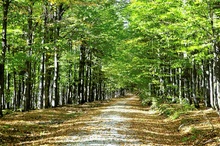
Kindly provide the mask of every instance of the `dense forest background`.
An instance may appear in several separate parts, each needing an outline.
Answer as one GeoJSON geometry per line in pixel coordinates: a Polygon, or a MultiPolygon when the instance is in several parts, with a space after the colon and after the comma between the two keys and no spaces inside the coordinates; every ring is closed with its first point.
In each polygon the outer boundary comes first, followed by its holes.
{"type": "Polygon", "coordinates": [[[10,109],[27,111],[33,109],[48,108],[68,104],[81,104],[98,100],[103,100],[123,93],[125,88],[140,93],[142,99],[152,96],[163,99],[169,99],[182,103],[186,101],[198,108],[202,102],[208,107],[212,107],[220,113],[220,63],[219,56],[220,50],[219,33],[220,23],[219,19],[220,13],[220,0],[133,0],[129,1],[125,0],[81,0],[77,1],[69,0],[2,0],[0,8],[2,36],[2,44],[0,50],[0,116],[3,116],[2,109],[10,109]]]}

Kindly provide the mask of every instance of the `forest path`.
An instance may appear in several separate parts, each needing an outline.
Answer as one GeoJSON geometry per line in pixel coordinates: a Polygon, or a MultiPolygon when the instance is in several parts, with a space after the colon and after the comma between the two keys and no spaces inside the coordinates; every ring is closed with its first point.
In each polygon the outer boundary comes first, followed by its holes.
{"type": "Polygon", "coordinates": [[[118,99],[120,100],[116,100],[111,104],[102,108],[98,109],[99,113],[99,114],[93,116],[88,120],[82,122],[86,125],[78,128],[79,132],[75,133],[73,133],[69,136],[66,138],[65,143],[61,144],[70,145],[113,145],[111,146],[120,145],[140,145],[142,144],[139,140],[135,135],[134,131],[130,130],[130,120],[133,120],[126,116],[126,113],[129,113],[136,114],[137,111],[130,103],[138,98],[134,96],[127,96],[129,97],[118,99]]]}
{"type": "Polygon", "coordinates": [[[187,144],[187,142],[184,142],[182,134],[178,131],[179,123],[180,122],[174,123],[166,120],[166,118],[157,112],[150,109],[150,107],[142,106],[139,97],[131,94],[125,97],[112,99],[110,103],[105,106],[99,107],[93,112],[88,112],[88,116],[83,116],[79,121],[74,124],[75,129],[74,132],[64,138],[58,138],[54,140],[59,144],[57,145],[65,145],[72,146],[70,145],[85,146],[89,145],[102,146],[119,146],[124,145],[141,146],[139,145],[156,146],[167,145],[171,146],[176,145],[187,144]]]}
{"type": "Polygon", "coordinates": [[[87,103],[83,105],[71,106],[73,105],[41,110],[37,110],[21,113],[14,113],[6,116],[0,120],[0,145],[62,145],[70,146],[74,145],[81,146],[93,145],[112,146],[128,145],[137,146],[143,145],[150,146],[163,146],[200,145],[217,146],[220,142],[220,128],[219,117],[213,110],[207,109],[200,111],[193,111],[183,115],[179,118],[175,120],[172,120],[155,111],[151,110],[150,107],[142,106],[141,102],[137,96],[131,94],[124,97],[111,99],[111,101],[87,103]]]}
{"type": "Polygon", "coordinates": [[[169,146],[192,145],[202,145],[213,146],[220,145],[213,141],[218,141],[217,138],[219,135],[219,126],[217,116],[212,110],[194,111],[190,114],[183,115],[183,116],[176,120],[172,120],[162,115],[158,112],[151,110],[150,107],[142,106],[139,97],[131,94],[125,97],[113,99],[110,103],[105,106],[99,107],[90,115],[90,111],[88,114],[89,116],[83,118],[84,120],[81,119],[80,126],[74,125],[77,127],[77,131],[74,132],[60,141],[58,139],[57,142],[62,142],[58,145],[65,145],[72,146],[70,145],[85,146],[89,145],[102,146],[125,146],[169,146]],[[215,130],[213,132],[210,123],[218,123],[215,125],[215,130]],[[179,128],[182,124],[184,125],[182,129],[179,128]],[[200,127],[204,127],[201,130],[200,127]]]}

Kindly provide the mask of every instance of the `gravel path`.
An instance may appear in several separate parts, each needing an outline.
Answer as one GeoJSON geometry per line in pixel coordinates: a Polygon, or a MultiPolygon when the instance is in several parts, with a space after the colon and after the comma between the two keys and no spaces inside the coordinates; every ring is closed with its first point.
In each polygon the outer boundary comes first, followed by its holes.
{"type": "Polygon", "coordinates": [[[112,105],[104,107],[104,108],[100,110],[100,114],[95,116],[89,121],[83,121],[87,124],[82,128],[80,133],[74,133],[73,136],[69,136],[66,140],[66,145],[70,146],[71,145],[77,145],[81,146],[86,145],[93,145],[97,146],[102,145],[108,146],[123,145],[141,145],[140,140],[136,139],[133,133],[134,132],[129,129],[129,118],[122,116],[128,112],[132,112],[133,109],[130,108],[129,104],[126,104],[130,101],[133,100],[133,97],[130,98],[125,98],[121,100],[116,101],[116,103],[112,105]]]}

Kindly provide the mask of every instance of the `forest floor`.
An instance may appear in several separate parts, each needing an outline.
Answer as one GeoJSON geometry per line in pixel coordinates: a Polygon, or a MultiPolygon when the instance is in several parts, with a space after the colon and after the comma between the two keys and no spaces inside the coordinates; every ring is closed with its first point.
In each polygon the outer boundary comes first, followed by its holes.
{"type": "Polygon", "coordinates": [[[150,107],[142,106],[137,96],[129,95],[122,98],[115,98],[109,101],[89,103],[83,105],[71,106],[67,106],[41,110],[36,110],[28,112],[17,112],[4,116],[0,121],[0,145],[148,145],[169,146],[174,145],[178,146],[183,145],[199,145],[216,146],[220,145],[220,118],[216,112],[211,109],[205,109],[187,112],[174,120],[164,116],[157,112],[150,109],[150,107]]]}

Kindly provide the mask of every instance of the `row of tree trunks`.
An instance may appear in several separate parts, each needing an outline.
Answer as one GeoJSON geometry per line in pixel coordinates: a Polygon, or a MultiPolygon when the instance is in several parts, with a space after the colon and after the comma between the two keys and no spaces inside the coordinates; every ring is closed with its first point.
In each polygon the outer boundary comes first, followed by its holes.
{"type": "Polygon", "coordinates": [[[98,49],[91,48],[83,41],[77,44],[73,44],[74,38],[72,41],[73,33],[68,37],[69,45],[64,45],[60,48],[60,39],[64,40],[61,35],[64,35],[62,29],[66,29],[65,27],[61,27],[62,18],[64,13],[69,7],[60,3],[52,3],[44,0],[42,3],[42,10],[41,15],[42,21],[38,22],[35,17],[37,12],[35,12],[39,3],[34,1],[29,1],[21,8],[24,8],[24,17],[25,25],[22,25],[22,39],[26,41],[26,45],[12,48],[8,54],[11,57],[15,57],[19,52],[22,56],[16,65],[10,68],[12,70],[5,70],[5,59],[6,53],[9,49],[7,42],[7,18],[10,0],[3,0],[2,39],[2,50],[0,50],[0,117],[2,117],[2,109],[7,107],[16,110],[28,111],[32,109],[39,109],[52,107],[56,107],[60,105],[76,103],[82,104],[86,102],[91,102],[97,100],[104,100],[112,94],[107,85],[102,70],[101,60],[102,56],[98,49]],[[67,64],[68,68],[66,71],[65,64],[60,65],[60,59],[62,59],[62,53],[72,53],[75,59],[71,60],[70,58],[67,64]]]}
{"type": "MultiPolygon", "coordinates": [[[[206,107],[212,107],[220,113],[220,57],[219,59],[220,53],[219,36],[218,32],[219,32],[215,26],[215,9],[213,6],[214,3],[210,2],[209,5],[209,14],[208,14],[210,18],[208,23],[210,24],[211,32],[209,35],[211,35],[210,44],[213,44],[209,48],[207,55],[213,55],[214,57],[201,60],[196,60],[196,55],[202,50],[196,49],[190,53],[183,53],[183,55],[177,55],[178,58],[185,59],[189,61],[189,63],[185,62],[180,68],[172,68],[170,64],[172,64],[173,60],[166,60],[170,63],[161,63],[161,68],[158,73],[162,75],[157,77],[160,78],[160,90],[163,89],[162,93],[158,91],[158,84],[152,84],[151,91],[152,93],[156,93],[157,96],[168,95],[172,96],[174,98],[178,97],[181,102],[183,99],[187,99],[190,104],[194,104],[196,108],[199,108],[199,102],[203,101],[206,107]]],[[[169,58],[168,56],[163,58],[169,58]]]]}
{"type": "Polygon", "coordinates": [[[209,72],[211,74],[209,80],[210,78],[210,103],[213,108],[217,110],[220,115],[220,94],[219,90],[220,84],[220,70],[219,72],[220,67],[219,54],[220,54],[219,45],[219,35],[217,30],[214,25],[215,13],[214,15],[215,7],[215,3],[210,3],[209,6],[209,10],[210,24],[212,32],[212,48],[210,51],[210,53],[213,53],[214,57],[214,59],[209,63],[211,63],[209,69],[210,69],[209,72]]]}
{"type": "Polygon", "coordinates": [[[207,107],[212,107],[219,112],[220,108],[220,71],[219,46],[213,43],[213,48],[211,48],[210,51],[213,49],[215,58],[207,60],[202,60],[202,64],[197,64],[196,60],[192,60],[191,65],[184,68],[175,68],[173,69],[169,66],[162,67],[160,74],[164,75],[166,76],[159,77],[160,85],[151,83],[150,86],[151,95],[162,96],[167,95],[173,98],[177,98],[181,101],[185,98],[190,104],[194,104],[195,107],[198,108],[200,107],[199,102],[203,102],[207,107]]]}

